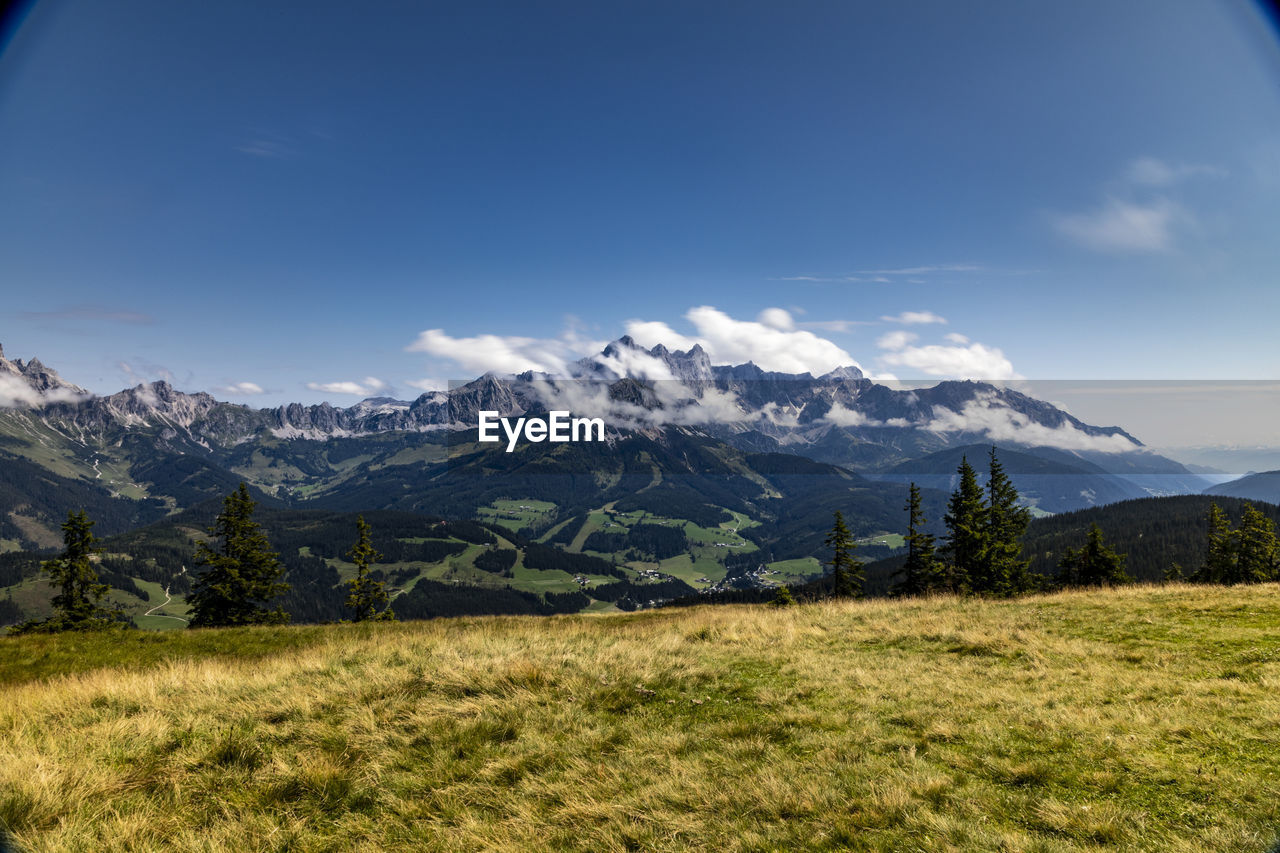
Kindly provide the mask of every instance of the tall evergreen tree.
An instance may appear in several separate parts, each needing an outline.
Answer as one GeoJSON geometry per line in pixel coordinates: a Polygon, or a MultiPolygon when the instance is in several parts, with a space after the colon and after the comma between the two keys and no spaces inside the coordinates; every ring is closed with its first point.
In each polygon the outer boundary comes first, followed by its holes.
{"type": "Polygon", "coordinates": [[[281,607],[268,608],[272,601],[289,590],[290,585],[281,581],[283,569],[260,527],[252,518],[256,504],[251,497],[246,484],[242,482],[236,492],[224,498],[224,511],[218,515],[208,533],[223,540],[216,552],[206,541],[197,542],[195,563],[207,567],[195,578],[189,600],[192,615],[190,627],[200,627],[284,623],[289,619],[281,607]]]}
{"type": "Polygon", "coordinates": [[[834,523],[831,531],[824,541],[825,545],[833,549],[832,559],[828,563],[832,568],[831,576],[834,595],[838,597],[853,597],[861,594],[863,584],[862,563],[852,555],[856,546],[845,523],[841,512],[837,510],[834,514],[834,523]]]}
{"type": "Polygon", "coordinates": [[[374,549],[371,540],[370,527],[360,515],[357,520],[358,541],[346,555],[357,567],[356,576],[347,583],[349,592],[345,605],[353,611],[353,621],[395,621],[395,616],[388,603],[388,597],[383,581],[371,579],[369,565],[381,559],[382,555],[374,549]]]}
{"type": "Polygon", "coordinates": [[[1228,515],[1215,503],[1211,503],[1208,516],[1208,530],[1206,538],[1206,555],[1203,565],[1193,576],[1193,580],[1208,583],[1234,583],[1236,559],[1235,554],[1235,537],[1228,515]]]}
{"type": "Polygon", "coordinates": [[[1235,537],[1236,569],[1233,582],[1256,583],[1280,579],[1278,575],[1278,554],[1280,550],[1277,541],[1274,522],[1251,504],[1245,503],[1243,509],[1243,515],[1240,527],[1235,537]]]}
{"type": "Polygon", "coordinates": [[[949,590],[951,586],[943,564],[936,554],[935,537],[923,531],[925,520],[921,507],[921,497],[919,487],[912,481],[909,490],[908,502],[905,508],[908,514],[908,530],[906,538],[907,559],[897,576],[901,578],[891,591],[896,595],[914,595],[949,590]]]}
{"type": "Polygon", "coordinates": [[[1101,530],[1096,522],[1091,524],[1086,544],[1079,550],[1067,548],[1060,563],[1059,581],[1068,586],[1104,586],[1130,584],[1132,580],[1125,571],[1126,556],[1118,554],[1104,543],[1101,530]]]}
{"type": "Polygon", "coordinates": [[[1030,511],[1018,505],[1019,494],[997,458],[996,448],[992,446],[989,459],[989,476],[987,484],[987,529],[986,552],[981,562],[981,576],[974,590],[999,595],[1012,595],[1026,591],[1031,585],[1027,570],[1030,559],[1023,559],[1021,539],[1031,519],[1030,511]]]}
{"type": "Polygon", "coordinates": [[[988,535],[987,510],[983,498],[983,492],[973,468],[963,456],[958,471],[960,482],[950,498],[944,520],[948,533],[948,538],[943,550],[949,561],[955,591],[982,591],[981,586],[985,574],[983,562],[987,553],[987,539],[988,535]]]}
{"type": "Polygon", "coordinates": [[[49,575],[50,582],[58,591],[52,599],[54,613],[46,620],[28,622],[13,629],[14,633],[76,631],[101,629],[121,621],[116,614],[98,604],[110,588],[100,582],[93,564],[100,549],[91,529],[94,523],[82,509],[78,512],[68,512],[67,520],[63,525],[64,551],[55,559],[42,562],[41,569],[49,575]]]}

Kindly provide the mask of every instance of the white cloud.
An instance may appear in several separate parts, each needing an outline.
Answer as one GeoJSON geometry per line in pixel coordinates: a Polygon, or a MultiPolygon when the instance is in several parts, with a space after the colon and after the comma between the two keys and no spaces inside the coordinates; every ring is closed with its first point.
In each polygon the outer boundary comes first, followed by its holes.
{"type": "Polygon", "coordinates": [[[1200,164],[1171,163],[1152,157],[1143,157],[1135,160],[1128,167],[1125,177],[1130,183],[1154,187],[1168,187],[1192,177],[1225,177],[1228,172],[1220,167],[1200,164]]]}
{"type": "Polygon", "coordinates": [[[970,343],[970,339],[964,335],[957,333],[950,333],[944,336],[944,339],[952,343],[960,345],[967,345],[970,343]]]}
{"type": "Polygon", "coordinates": [[[793,331],[796,325],[790,313],[784,309],[775,307],[763,309],[756,318],[759,322],[771,328],[782,331],[793,331]]]}
{"type": "Polygon", "coordinates": [[[897,330],[882,335],[877,341],[877,346],[883,349],[894,350],[900,350],[917,340],[919,336],[915,333],[901,330],[897,330]]]}
{"type": "Polygon", "coordinates": [[[1067,420],[1055,428],[1034,421],[1029,417],[1008,407],[993,394],[982,394],[967,402],[959,413],[943,408],[935,408],[933,420],[924,427],[935,432],[970,432],[983,434],[994,441],[1009,441],[1036,446],[1050,446],[1065,449],[1110,452],[1136,451],[1140,447],[1122,435],[1097,436],[1088,434],[1067,420]]]}
{"type": "Polygon", "coordinates": [[[86,399],[87,395],[81,394],[69,388],[52,388],[44,393],[31,386],[22,376],[6,372],[0,372],[0,408],[39,407],[52,403],[75,402],[86,399]]]}
{"type": "Polygon", "coordinates": [[[910,346],[894,335],[910,333],[891,333],[880,339],[881,347],[892,350],[878,358],[885,365],[913,368],[930,375],[942,377],[995,380],[1021,378],[1014,370],[1011,363],[998,348],[991,348],[979,343],[944,345],[910,346]]]}
{"type": "Polygon", "coordinates": [[[905,311],[895,316],[882,316],[881,321],[907,325],[920,324],[947,324],[947,319],[929,311],[905,311]]]}
{"type": "Polygon", "coordinates": [[[859,273],[865,275],[920,275],[941,272],[980,272],[986,270],[983,266],[965,263],[954,263],[950,264],[929,265],[892,269],[859,270],[859,273]]]}
{"type": "Polygon", "coordinates": [[[408,380],[406,384],[422,392],[447,391],[449,386],[448,381],[441,379],[431,377],[417,380],[408,380]]]}
{"type": "Polygon", "coordinates": [[[307,382],[306,387],[311,390],[334,394],[355,395],[364,397],[375,396],[389,389],[389,385],[376,377],[366,377],[361,382],[351,381],[341,381],[325,383],[307,382]]]}
{"type": "Polygon", "coordinates": [[[576,351],[576,342],[563,337],[558,339],[541,339],[517,336],[501,336],[486,334],[464,338],[453,338],[440,329],[430,329],[420,333],[416,340],[405,349],[410,352],[423,352],[452,360],[471,375],[489,372],[516,374],[529,370],[562,375],[567,364],[582,353],[576,351]]]}
{"type": "Polygon", "coordinates": [[[662,344],[671,350],[687,351],[700,343],[698,339],[686,336],[677,332],[664,322],[656,321],[628,320],[625,325],[626,333],[642,346],[650,348],[658,344],[662,344]]]}
{"type": "Polygon", "coordinates": [[[875,325],[874,321],[838,320],[828,320],[826,321],[809,321],[796,324],[802,327],[831,332],[844,333],[848,333],[858,326],[875,325]]]}
{"type": "Polygon", "coordinates": [[[864,413],[846,408],[837,400],[823,417],[827,421],[837,426],[843,427],[866,426],[877,426],[882,424],[878,421],[868,418],[864,413]]]}
{"type": "MultiPolygon", "coordinates": [[[[738,320],[711,306],[698,306],[684,314],[695,330],[695,335],[680,334],[663,321],[627,320],[625,330],[641,347],[650,348],[660,343],[672,350],[688,350],[700,344],[714,364],[738,364],[750,361],[765,370],[820,375],[842,366],[860,367],[850,354],[832,342],[808,330],[798,328],[790,312],[778,307],[766,308],[755,321],[738,320]]],[[[438,328],[422,331],[406,351],[422,352],[454,361],[469,377],[491,371],[512,374],[530,370],[555,376],[567,376],[571,363],[587,355],[596,355],[606,346],[605,342],[588,340],[570,332],[553,339],[486,334],[456,339],[438,328]]],[[[666,367],[655,359],[629,354],[626,363],[595,359],[616,371],[655,379],[668,378],[666,367]]]]}
{"type": "Polygon", "coordinates": [[[700,340],[714,363],[736,364],[751,361],[764,370],[792,373],[808,372],[820,375],[841,366],[858,365],[850,354],[833,343],[806,330],[786,331],[757,322],[737,320],[711,306],[699,306],[689,310],[684,317],[696,328],[700,340]]]}
{"type": "Polygon", "coordinates": [[[260,395],[265,393],[263,388],[252,382],[245,381],[219,387],[214,389],[217,393],[233,396],[249,396],[260,395]]]}
{"type": "Polygon", "coordinates": [[[1054,225],[1061,234],[1089,249],[1107,252],[1165,252],[1173,247],[1173,230],[1176,223],[1190,217],[1181,207],[1168,199],[1160,198],[1144,204],[1110,198],[1101,208],[1089,213],[1057,216],[1054,225]]]}

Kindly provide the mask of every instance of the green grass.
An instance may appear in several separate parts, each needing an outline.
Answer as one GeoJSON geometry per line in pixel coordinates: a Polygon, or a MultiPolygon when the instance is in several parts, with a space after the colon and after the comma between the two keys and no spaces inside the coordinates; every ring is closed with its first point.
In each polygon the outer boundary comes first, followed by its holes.
{"type": "Polygon", "coordinates": [[[1053,595],[1008,602],[950,599],[680,609],[629,615],[473,618],[402,624],[6,638],[0,648],[0,814],[23,851],[102,850],[146,851],[801,850],[948,851],[1267,851],[1280,835],[1280,767],[1275,760],[1280,704],[1280,585],[1228,589],[1175,586],[1053,595]]]}
{"type": "Polygon", "coordinates": [[[884,534],[856,540],[856,544],[861,545],[880,545],[890,548],[897,549],[905,547],[905,537],[900,534],[884,534]]]}
{"type": "Polygon", "coordinates": [[[477,510],[477,518],[482,521],[498,524],[514,532],[532,524],[550,520],[558,510],[556,504],[550,502],[528,499],[501,499],[495,501],[486,507],[482,507],[477,510]]]}
{"type": "Polygon", "coordinates": [[[823,572],[824,568],[817,558],[811,557],[806,557],[769,563],[767,568],[780,574],[764,576],[771,582],[781,584],[788,584],[800,582],[823,572]]]}

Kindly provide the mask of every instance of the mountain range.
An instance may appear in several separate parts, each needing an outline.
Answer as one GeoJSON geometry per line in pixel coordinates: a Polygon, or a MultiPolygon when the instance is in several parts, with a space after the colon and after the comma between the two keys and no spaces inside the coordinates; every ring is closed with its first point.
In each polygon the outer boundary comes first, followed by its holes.
{"type": "MultiPolygon", "coordinates": [[[[872,381],[851,365],[817,377],[764,371],[752,364],[714,365],[700,347],[677,353],[660,346],[646,350],[625,336],[572,366],[569,376],[488,374],[448,390],[424,393],[412,402],[373,397],[349,407],[294,404],[258,409],[217,400],[207,393],[185,393],[160,380],[104,396],[91,395],[39,361],[0,360],[0,458],[7,459],[5,534],[19,544],[48,544],[58,520],[23,498],[22,482],[42,478],[46,487],[73,480],[81,490],[132,505],[130,512],[112,512],[121,525],[152,519],[223,492],[241,478],[285,505],[352,505],[357,493],[369,509],[404,505],[404,487],[465,454],[474,439],[479,410],[520,417],[559,408],[605,419],[614,449],[639,438],[659,449],[691,442],[754,454],[788,453],[892,483],[912,479],[942,488],[955,469],[956,449],[996,444],[1008,450],[1014,479],[1037,477],[1027,496],[1051,513],[1150,494],[1199,492],[1207,484],[1178,463],[1149,451],[1120,427],[1096,427],[1012,388],[971,381],[945,381],[926,389],[900,390],[872,381]]],[[[592,477],[615,464],[594,447],[531,445],[496,465],[507,476],[524,476],[531,460],[547,456],[562,473],[592,477]]],[[[699,475],[697,468],[666,472],[699,475]]]]}
{"type": "Polygon", "coordinates": [[[68,510],[85,509],[107,540],[111,582],[142,623],[178,623],[195,544],[225,496],[244,480],[251,488],[294,587],[286,606],[297,620],[342,618],[341,580],[350,572],[339,540],[358,512],[377,520],[376,541],[406,613],[531,612],[627,608],[692,593],[798,583],[821,573],[825,536],[834,512],[842,511],[865,559],[889,558],[901,544],[908,483],[921,485],[928,530],[941,534],[945,504],[963,458],[983,474],[993,446],[1026,504],[1042,516],[1152,495],[1199,492],[1208,484],[1176,462],[1152,452],[1123,428],[1093,426],[1009,386],[950,380],[926,388],[903,389],[872,381],[851,365],[820,376],[766,372],[753,364],[713,365],[704,350],[644,349],[625,336],[561,374],[488,375],[407,401],[377,397],[346,407],[294,404],[258,409],[153,382],[97,397],[38,361],[0,359],[0,601],[12,619],[47,607],[34,551],[60,546],[59,526],[68,510]],[[605,442],[521,443],[513,451],[477,440],[480,411],[533,419],[556,409],[605,420],[605,442]]]}

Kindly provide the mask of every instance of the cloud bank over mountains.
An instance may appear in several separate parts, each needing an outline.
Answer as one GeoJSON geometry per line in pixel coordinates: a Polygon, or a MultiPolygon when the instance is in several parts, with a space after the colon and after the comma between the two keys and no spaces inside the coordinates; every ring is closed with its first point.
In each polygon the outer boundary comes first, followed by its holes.
{"type": "MultiPolygon", "coordinates": [[[[871,378],[895,380],[894,369],[905,367],[927,377],[1004,380],[1021,378],[1002,351],[952,332],[938,342],[919,345],[920,334],[900,329],[883,335],[875,343],[880,351],[870,368],[843,347],[811,330],[815,328],[847,333],[854,326],[871,325],[876,321],[834,320],[798,324],[792,312],[780,307],[765,308],[753,319],[739,319],[712,305],[691,307],[682,317],[692,329],[688,334],[663,321],[637,318],[625,322],[625,334],[647,349],[660,345],[680,352],[700,347],[715,365],[752,363],[766,371],[820,376],[841,367],[854,367],[871,378]]],[[[454,364],[465,377],[490,373],[511,375],[529,371],[550,376],[570,376],[573,363],[600,352],[607,343],[571,329],[554,338],[484,334],[458,338],[437,327],[422,331],[405,351],[424,354],[454,364]]],[[[881,317],[877,323],[916,327],[946,326],[947,319],[931,311],[919,310],[881,317]]],[[[634,376],[652,379],[663,379],[661,363],[648,364],[640,359],[628,366],[634,376]]]]}

